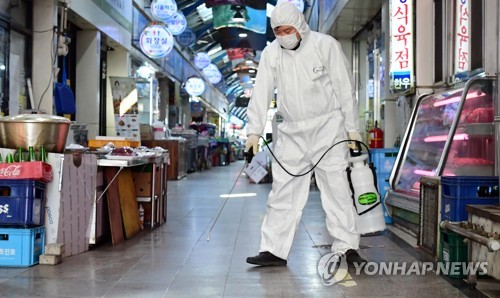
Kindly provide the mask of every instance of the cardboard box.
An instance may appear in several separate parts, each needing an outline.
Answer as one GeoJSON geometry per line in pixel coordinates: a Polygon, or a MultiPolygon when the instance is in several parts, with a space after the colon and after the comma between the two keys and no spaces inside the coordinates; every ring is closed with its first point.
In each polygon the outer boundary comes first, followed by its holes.
{"type": "Polygon", "coordinates": [[[88,250],[91,219],[92,205],[95,199],[96,180],[97,170],[97,160],[95,155],[78,153],[68,154],[59,154],[49,153],[48,163],[52,165],[54,177],[54,181],[47,183],[46,196],[46,219],[45,223],[46,227],[47,244],[56,243],[65,243],[64,257],[78,254],[88,250]]]}

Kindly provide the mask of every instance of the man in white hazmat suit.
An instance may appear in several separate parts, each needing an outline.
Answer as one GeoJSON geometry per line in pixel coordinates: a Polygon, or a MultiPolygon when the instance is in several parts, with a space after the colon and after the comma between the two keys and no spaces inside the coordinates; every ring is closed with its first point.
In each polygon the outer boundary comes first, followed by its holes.
{"type": "MultiPolygon", "coordinates": [[[[336,142],[347,139],[360,141],[358,112],[349,65],[338,41],[330,36],[310,31],[302,13],[292,4],[285,2],[276,6],[271,17],[271,25],[276,36],[275,40],[263,50],[257,74],[255,87],[247,111],[249,120],[247,132],[246,152],[251,148],[257,152],[259,138],[265,127],[267,112],[276,87],[278,109],[283,117],[283,122],[278,125],[278,138],[275,142],[275,156],[288,171],[298,174],[306,172],[318,161],[323,153],[336,142]]],[[[247,258],[247,263],[264,266],[286,265],[296,229],[300,221],[309,193],[311,174],[296,178],[287,173],[277,164],[273,169],[273,183],[267,204],[268,208],[261,230],[262,239],[259,255],[247,258]]],[[[360,236],[356,231],[353,204],[349,190],[345,171],[347,166],[347,146],[342,143],[331,150],[321,161],[315,170],[316,181],[321,192],[322,205],[326,213],[326,225],[329,232],[334,238],[332,251],[345,253],[348,264],[365,262],[356,251],[359,247],[360,236]]]]}

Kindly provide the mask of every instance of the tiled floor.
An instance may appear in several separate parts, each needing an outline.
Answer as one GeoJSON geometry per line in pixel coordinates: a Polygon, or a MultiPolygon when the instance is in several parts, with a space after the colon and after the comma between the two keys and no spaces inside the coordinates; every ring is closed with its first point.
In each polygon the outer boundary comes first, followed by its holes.
{"type": "MultiPolygon", "coordinates": [[[[321,256],[329,252],[326,246],[331,240],[325,228],[318,190],[313,188],[286,267],[256,268],[245,263],[246,257],[257,253],[260,241],[260,226],[266,210],[265,203],[271,184],[250,184],[244,176],[239,179],[234,189],[233,194],[255,192],[257,196],[242,198],[229,198],[207,242],[208,232],[224,200],[218,196],[229,192],[244,163],[240,161],[227,166],[190,174],[184,180],[168,182],[168,220],[166,224],[151,231],[145,230],[135,237],[116,247],[106,243],[80,255],[64,258],[63,263],[56,266],[36,266],[28,268],[0,268],[0,296],[12,297],[194,297],[198,296],[219,297],[357,297],[361,296],[434,297],[452,297],[481,296],[480,292],[466,288],[463,282],[446,279],[431,272],[424,275],[395,276],[359,274],[354,270],[341,282],[331,286],[325,286],[317,272],[317,265],[321,256]]],[[[417,250],[390,232],[380,236],[362,238],[362,254],[372,261],[384,261],[413,262],[420,258],[417,250]]]]}

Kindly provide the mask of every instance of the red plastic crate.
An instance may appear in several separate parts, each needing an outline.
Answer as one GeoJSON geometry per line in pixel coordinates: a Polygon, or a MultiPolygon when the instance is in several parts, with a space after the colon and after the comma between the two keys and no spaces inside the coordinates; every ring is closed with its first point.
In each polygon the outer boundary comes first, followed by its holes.
{"type": "Polygon", "coordinates": [[[51,165],[47,163],[39,161],[35,161],[33,162],[27,162],[5,163],[0,163],[0,179],[12,179],[19,180],[23,179],[34,180],[45,182],[50,182],[53,178],[51,165]]]}

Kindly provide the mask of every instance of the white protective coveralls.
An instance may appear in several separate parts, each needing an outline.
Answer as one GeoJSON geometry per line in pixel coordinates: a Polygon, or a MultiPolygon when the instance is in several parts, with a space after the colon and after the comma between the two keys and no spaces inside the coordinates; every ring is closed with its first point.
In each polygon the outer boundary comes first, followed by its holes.
{"type": "MultiPolygon", "coordinates": [[[[347,139],[346,132],[359,132],[358,110],[348,61],[342,51],[340,43],[331,36],[311,31],[304,19],[303,14],[290,3],[283,3],[274,10],[271,19],[271,25],[273,29],[278,26],[289,25],[295,27],[301,36],[300,46],[295,50],[286,50],[275,40],[263,50],[258,70],[253,94],[247,110],[249,121],[246,134],[261,135],[265,127],[267,112],[276,87],[278,111],[283,115],[283,122],[278,125],[278,138],[275,142],[274,154],[282,165],[292,173],[304,173],[316,163],[324,152],[336,142],[347,139]]],[[[346,176],[347,159],[348,150],[345,142],[331,149],[315,169],[316,180],[321,193],[322,205],[326,213],[326,227],[334,239],[331,251],[336,252],[359,248],[359,235],[356,231],[353,205],[346,176]]],[[[309,192],[311,174],[300,177],[292,177],[276,164],[272,169],[273,173],[273,185],[267,201],[268,208],[261,230],[262,238],[260,252],[267,251],[280,258],[287,259],[309,192]]]]}

